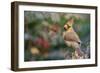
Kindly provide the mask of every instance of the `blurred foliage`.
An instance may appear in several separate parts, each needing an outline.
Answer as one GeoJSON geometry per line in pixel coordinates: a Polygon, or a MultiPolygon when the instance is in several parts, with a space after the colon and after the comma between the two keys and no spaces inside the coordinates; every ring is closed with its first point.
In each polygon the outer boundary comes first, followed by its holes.
{"type": "MultiPolygon", "coordinates": [[[[50,60],[56,60],[67,59],[71,59],[71,56],[68,54],[71,54],[74,50],[74,49],[67,47],[67,46],[64,42],[63,38],[62,37],[62,33],[64,29],[65,28],[63,28],[65,24],[68,20],[69,18],[73,17],[75,20],[75,22],[73,26],[74,29],[79,36],[82,41],[82,43],[85,45],[82,45],[82,49],[85,51],[83,52],[87,51],[87,46],[91,46],[90,45],[85,43],[90,43],[90,15],[88,14],[71,13],[61,13],[45,12],[38,12],[30,11],[26,11],[25,10],[24,15],[25,21],[24,19],[25,25],[25,38],[24,36],[25,42],[25,52],[24,57],[25,61],[33,61],[50,60]],[[57,30],[57,35],[55,32],[55,36],[49,35],[51,34],[51,30],[49,28],[53,26],[54,25],[55,25],[56,23],[59,28],[59,30],[57,30]],[[35,54],[31,54],[30,49],[32,47],[38,47],[36,48],[40,51],[39,54],[33,55],[35,54]],[[65,58],[64,54],[67,54],[67,57],[65,58]]],[[[85,54],[88,54],[89,56],[89,51],[85,54]]],[[[88,49],[90,49],[89,47],[88,49]]]]}

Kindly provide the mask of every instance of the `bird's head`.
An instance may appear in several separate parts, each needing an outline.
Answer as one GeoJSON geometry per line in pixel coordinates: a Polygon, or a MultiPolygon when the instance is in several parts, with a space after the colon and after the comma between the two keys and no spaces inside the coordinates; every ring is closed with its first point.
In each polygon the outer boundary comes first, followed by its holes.
{"type": "Polygon", "coordinates": [[[74,22],[74,19],[72,18],[70,18],[66,23],[64,26],[64,30],[68,30],[70,27],[71,29],[74,22]]]}

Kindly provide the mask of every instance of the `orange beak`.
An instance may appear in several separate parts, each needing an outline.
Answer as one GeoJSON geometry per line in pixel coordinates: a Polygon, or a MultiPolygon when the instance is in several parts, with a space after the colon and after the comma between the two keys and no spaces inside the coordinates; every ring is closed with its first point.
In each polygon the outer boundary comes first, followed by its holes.
{"type": "Polygon", "coordinates": [[[68,26],[66,25],[64,25],[64,30],[67,30],[68,28],[68,26]]]}

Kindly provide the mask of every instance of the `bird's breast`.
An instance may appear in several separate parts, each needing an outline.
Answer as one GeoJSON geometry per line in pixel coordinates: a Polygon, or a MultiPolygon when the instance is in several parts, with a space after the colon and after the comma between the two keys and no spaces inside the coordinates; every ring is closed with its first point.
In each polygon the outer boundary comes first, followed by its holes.
{"type": "Polygon", "coordinates": [[[80,48],[80,46],[77,42],[71,41],[65,41],[65,42],[68,47],[77,48],[75,49],[80,48]]]}

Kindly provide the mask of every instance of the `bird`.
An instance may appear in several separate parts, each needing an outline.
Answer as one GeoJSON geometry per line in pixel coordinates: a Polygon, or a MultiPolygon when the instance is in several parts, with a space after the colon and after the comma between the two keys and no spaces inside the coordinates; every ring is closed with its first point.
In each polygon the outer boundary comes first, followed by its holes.
{"type": "Polygon", "coordinates": [[[64,27],[63,38],[65,43],[68,47],[72,47],[75,51],[76,52],[72,53],[72,57],[74,53],[75,57],[73,58],[78,58],[83,57],[84,54],[81,49],[81,45],[82,41],[80,39],[78,35],[73,28],[74,20],[74,18],[71,18],[69,19],[68,20],[64,25],[64,27]]]}

